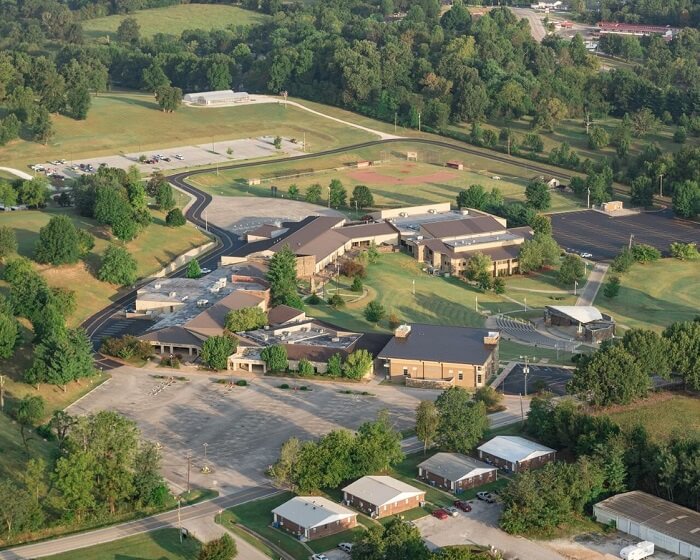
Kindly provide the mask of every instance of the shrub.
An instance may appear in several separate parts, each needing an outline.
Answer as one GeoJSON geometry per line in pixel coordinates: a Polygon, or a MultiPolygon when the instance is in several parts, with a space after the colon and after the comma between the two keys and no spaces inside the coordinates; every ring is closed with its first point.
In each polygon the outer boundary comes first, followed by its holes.
{"type": "Polygon", "coordinates": [[[394,330],[400,326],[401,324],[401,320],[398,315],[394,312],[393,312],[389,315],[388,320],[388,324],[390,329],[394,330]]]}
{"type": "Polygon", "coordinates": [[[617,276],[612,276],[606,283],[603,289],[603,295],[607,298],[613,298],[618,296],[620,290],[621,284],[620,278],[617,276]]]}
{"type": "Polygon", "coordinates": [[[361,279],[359,276],[355,276],[352,283],[351,288],[353,292],[361,293],[363,290],[363,284],[361,279]]]}
{"type": "Polygon", "coordinates": [[[621,273],[627,272],[635,261],[632,252],[628,249],[624,248],[620,254],[615,257],[611,265],[611,268],[614,272],[621,273]]]}
{"type": "Polygon", "coordinates": [[[179,208],[174,208],[167,213],[166,220],[166,224],[171,227],[178,227],[186,225],[186,220],[182,212],[179,208]]]}
{"type": "Polygon", "coordinates": [[[341,264],[340,269],[340,273],[344,276],[351,278],[355,277],[366,278],[366,267],[362,263],[357,260],[353,260],[347,259],[341,264]]]}
{"type": "Polygon", "coordinates": [[[137,358],[145,361],[154,355],[154,351],[152,346],[148,342],[142,341],[131,335],[125,335],[119,338],[111,337],[103,339],[100,348],[100,352],[107,355],[126,359],[137,358]]]}
{"type": "Polygon", "coordinates": [[[637,262],[641,263],[645,263],[652,262],[658,260],[661,256],[660,251],[654,247],[646,244],[634,244],[631,250],[633,259],[637,262]]]}
{"type": "Polygon", "coordinates": [[[298,390],[299,389],[301,391],[309,391],[310,389],[306,386],[299,386],[298,390]]]}
{"type": "Polygon", "coordinates": [[[679,126],[676,130],[673,135],[673,140],[675,143],[682,144],[686,142],[687,138],[687,132],[685,127],[679,126]]]}
{"type": "Polygon", "coordinates": [[[242,379],[235,382],[235,385],[242,387],[246,387],[248,384],[249,383],[245,380],[242,379]]]}
{"type": "Polygon", "coordinates": [[[671,243],[670,248],[671,255],[676,258],[680,260],[695,260],[700,258],[700,254],[698,251],[696,243],[686,243],[679,242],[675,243],[671,243]]]}
{"type": "Polygon", "coordinates": [[[290,388],[289,384],[285,383],[284,383],[280,385],[279,388],[285,390],[290,388]]]}
{"type": "Polygon", "coordinates": [[[383,319],[386,314],[386,311],[384,307],[380,302],[376,301],[371,301],[366,307],[363,313],[366,320],[372,323],[377,323],[383,319]]]}
{"type": "Polygon", "coordinates": [[[303,359],[299,361],[297,369],[299,376],[310,376],[315,373],[315,369],[313,365],[308,359],[303,359]]]}
{"type": "Polygon", "coordinates": [[[492,386],[484,386],[477,389],[474,395],[474,400],[478,402],[483,402],[488,412],[492,412],[500,409],[503,396],[496,391],[492,386]]]}
{"type": "Polygon", "coordinates": [[[333,295],[328,299],[328,302],[332,307],[337,308],[343,307],[345,306],[345,302],[343,298],[338,294],[337,293],[333,295]]]}
{"type": "Polygon", "coordinates": [[[320,303],[321,302],[321,298],[314,292],[306,299],[306,303],[312,305],[316,305],[320,303]]]}

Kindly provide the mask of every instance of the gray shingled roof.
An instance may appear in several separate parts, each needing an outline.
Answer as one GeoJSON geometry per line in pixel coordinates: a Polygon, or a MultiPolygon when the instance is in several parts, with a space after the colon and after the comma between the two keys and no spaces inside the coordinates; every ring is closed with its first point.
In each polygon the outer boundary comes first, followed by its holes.
{"type": "Polygon", "coordinates": [[[455,237],[480,233],[502,231],[506,229],[503,225],[494,218],[490,216],[481,216],[477,217],[469,217],[461,219],[430,223],[421,224],[421,227],[430,235],[436,238],[440,238],[455,237]]]}
{"type": "Polygon", "coordinates": [[[378,358],[385,359],[389,358],[443,362],[474,364],[480,365],[486,362],[493,350],[492,346],[485,345],[483,340],[489,333],[488,329],[439,325],[411,324],[411,331],[407,338],[394,337],[379,354],[378,358]]]}
{"type": "Polygon", "coordinates": [[[475,459],[458,453],[437,453],[417,466],[451,481],[457,481],[467,477],[497,470],[497,468],[475,459]]]}

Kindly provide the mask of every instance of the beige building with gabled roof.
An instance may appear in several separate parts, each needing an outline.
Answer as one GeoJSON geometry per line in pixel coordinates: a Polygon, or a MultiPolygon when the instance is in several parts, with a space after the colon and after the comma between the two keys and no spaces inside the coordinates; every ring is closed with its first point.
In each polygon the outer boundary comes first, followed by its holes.
{"type": "Polygon", "coordinates": [[[353,507],[376,519],[400,513],[420,506],[425,500],[425,492],[394,478],[387,476],[364,476],[343,489],[344,503],[353,507]]]}

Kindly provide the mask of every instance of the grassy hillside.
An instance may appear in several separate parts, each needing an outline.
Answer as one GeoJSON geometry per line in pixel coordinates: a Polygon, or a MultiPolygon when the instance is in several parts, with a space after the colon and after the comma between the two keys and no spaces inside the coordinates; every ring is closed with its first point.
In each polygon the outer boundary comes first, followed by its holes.
{"type": "Polygon", "coordinates": [[[59,115],[53,117],[56,135],[47,147],[37,143],[18,140],[0,148],[0,159],[4,166],[26,170],[29,164],[62,158],[70,161],[82,158],[155,150],[163,148],[212,143],[216,141],[255,137],[272,134],[301,139],[304,134],[312,152],[374,139],[376,135],[321,117],[291,106],[268,104],[215,108],[182,107],[170,115],[159,111],[153,95],[138,93],[107,93],[94,97],[87,119],[78,121],[59,115]]]}
{"type": "Polygon", "coordinates": [[[222,29],[230,26],[253,25],[263,22],[268,16],[233,6],[218,4],[181,4],[166,7],[144,10],[129,15],[115,15],[84,21],[83,26],[86,37],[93,40],[107,38],[113,41],[120,23],[127,17],[135,17],[140,26],[140,33],[142,37],[150,37],[158,33],[180,36],[183,30],[200,29],[208,30],[215,29],[222,29]]]}

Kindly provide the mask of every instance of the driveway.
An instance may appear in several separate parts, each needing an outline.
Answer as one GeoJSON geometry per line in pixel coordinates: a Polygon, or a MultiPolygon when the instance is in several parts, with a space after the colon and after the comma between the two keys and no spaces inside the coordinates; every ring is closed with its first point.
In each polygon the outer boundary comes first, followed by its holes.
{"type": "Polygon", "coordinates": [[[503,552],[505,558],[509,559],[530,560],[565,560],[562,556],[546,546],[523,538],[511,536],[498,528],[498,520],[501,514],[502,506],[498,504],[488,504],[474,499],[472,503],[472,511],[468,513],[460,512],[457,517],[451,517],[445,520],[440,520],[430,515],[414,521],[427,545],[431,549],[452,545],[475,544],[485,546],[492,546],[503,552]]]}

